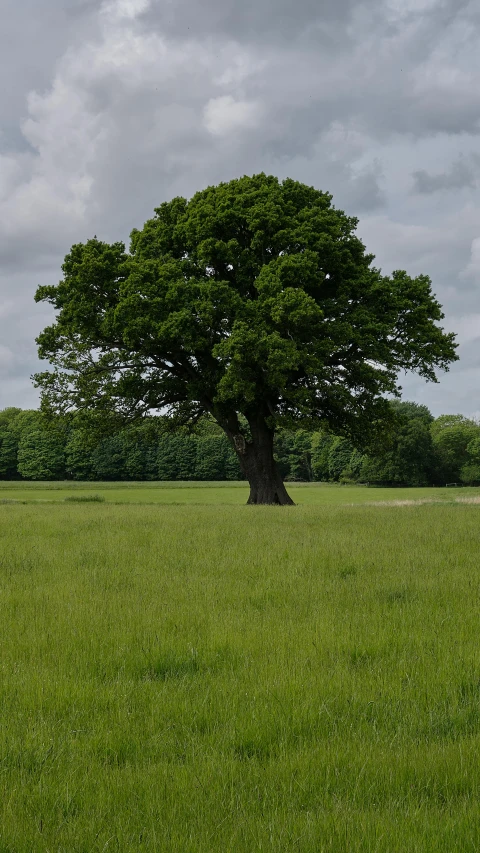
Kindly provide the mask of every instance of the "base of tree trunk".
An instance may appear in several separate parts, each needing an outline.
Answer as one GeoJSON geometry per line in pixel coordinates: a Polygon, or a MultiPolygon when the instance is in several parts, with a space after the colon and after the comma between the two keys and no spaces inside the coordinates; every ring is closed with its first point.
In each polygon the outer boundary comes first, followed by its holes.
{"type": "Polygon", "coordinates": [[[294,502],[288,494],[283,482],[275,483],[270,483],[265,482],[258,484],[254,484],[250,483],[250,493],[247,505],[276,505],[280,506],[291,505],[295,505],[294,502]]]}

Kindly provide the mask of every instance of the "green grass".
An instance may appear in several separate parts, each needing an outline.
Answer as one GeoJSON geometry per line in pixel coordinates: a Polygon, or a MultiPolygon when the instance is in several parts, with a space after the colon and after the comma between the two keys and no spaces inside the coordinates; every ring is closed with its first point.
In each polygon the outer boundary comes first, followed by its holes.
{"type": "MultiPolygon", "coordinates": [[[[452,502],[412,506],[352,506],[361,494],[377,500],[381,490],[298,488],[294,496],[321,495],[320,504],[284,508],[208,505],[206,494],[224,491],[189,487],[205,505],[115,505],[109,495],[132,495],[135,488],[94,486],[107,502],[65,503],[70,483],[52,503],[0,505],[0,853],[93,853],[99,851],[173,851],[197,853],[269,851],[403,853],[422,851],[477,851],[480,847],[480,506],[452,502]]],[[[155,494],[174,490],[147,486],[155,494]]]]}
{"type": "MultiPolygon", "coordinates": [[[[0,481],[0,503],[13,500],[25,502],[62,501],[85,493],[98,495],[113,503],[135,503],[244,505],[248,497],[248,485],[244,482],[94,482],[10,482],[0,481]]],[[[377,488],[361,486],[344,486],[319,483],[287,483],[287,489],[296,503],[317,505],[373,502],[396,500],[451,500],[456,497],[480,496],[480,490],[475,488],[377,488]]]]}

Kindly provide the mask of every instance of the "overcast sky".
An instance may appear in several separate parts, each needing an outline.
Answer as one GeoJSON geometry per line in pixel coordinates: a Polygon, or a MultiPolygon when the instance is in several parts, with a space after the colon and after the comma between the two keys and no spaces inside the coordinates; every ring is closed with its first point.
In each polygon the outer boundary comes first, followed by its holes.
{"type": "Polygon", "coordinates": [[[179,194],[187,196],[211,183],[261,171],[300,180],[332,193],[335,205],[360,218],[359,233],[385,273],[402,267],[412,274],[428,273],[446,314],[444,327],[459,334],[460,360],[436,385],[405,376],[404,398],[428,404],[433,413],[480,414],[480,6],[475,0],[162,0],[3,0],[0,54],[0,406],[36,407],[38,400],[29,378],[38,367],[34,338],[51,318],[47,308],[32,301],[37,284],[58,282],[61,262],[72,244],[96,235],[104,240],[127,240],[132,227],[140,227],[161,202],[179,194]]]}

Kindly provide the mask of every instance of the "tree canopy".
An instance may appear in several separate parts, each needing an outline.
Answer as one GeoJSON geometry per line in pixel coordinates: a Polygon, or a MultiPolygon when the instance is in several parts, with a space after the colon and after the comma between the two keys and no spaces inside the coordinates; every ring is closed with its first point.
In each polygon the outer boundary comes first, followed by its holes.
{"type": "Polygon", "coordinates": [[[385,395],[397,395],[399,371],[412,370],[430,381],[436,381],[435,369],[445,369],[456,358],[454,338],[438,325],[444,316],[426,274],[412,278],[402,270],[385,277],[355,232],[358,220],[333,207],[331,195],[300,183],[261,174],[207,188],[188,201],[180,197],[162,204],[140,230],[132,231],[129,253],[122,242],[108,244],[95,238],[73,246],[63,264],[63,277],[58,285],[39,287],[35,299],[49,301],[57,311],[56,321],[38,336],[39,356],[50,361],[53,368],[34,377],[43,391],[43,407],[57,411],[90,409],[105,414],[115,411],[130,419],[154,410],[165,411],[182,423],[192,423],[208,411],[225,432],[251,485],[251,503],[290,503],[273,456],[273,439],[276,428],[326,427],[359,442],[392,414],[385,395]]]}

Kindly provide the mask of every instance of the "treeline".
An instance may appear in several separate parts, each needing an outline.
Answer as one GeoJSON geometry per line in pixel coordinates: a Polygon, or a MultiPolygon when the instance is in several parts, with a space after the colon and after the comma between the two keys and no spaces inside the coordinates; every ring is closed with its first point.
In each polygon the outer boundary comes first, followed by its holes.
{"type": "Polygon", "coordinates": [[[480,485],[480,424],[461,415],[443,415],[434,419],[426,406],[405,402],[393,402],[392,407],[396,415],[394,428],[367,453],[359,451],[347,439],[320,432],[309,433],[303,432],[280,434],[277,446],[277,455],[283,475],[288,479],[407,486],[442,485],[454,483],[469,485],[480,485]]]}
{"type": "MultiPolygon", "coordinates": [[[[0,411],[0,479],[49,480],[240,480],[242,476],[238,460],[227,439],[216,424],[205,417],[192,432],[180,429],[173,433],[169,431],[167,422],[162,417],[150,417],[140,424],[127,426],[103,436],[85,426],[80,428],[68,417],[47,423],[40,412],[10,408],[0,411]]],[[[279,431],[276,441],[276,455],[283,477],[290,481],[323,481],[415,486],[452,483],[480,484],[480,425],[462,415],[444,415],[434,419],[426,406],[405,402],[394,402],[395,425],[374,448],[362,452],[344,438],[320,431],[279,431]]]]}
{"type": "Polygon", "coordinates": [[[0,412],[0,479],[51,480],[61,479],[86,480],[235,480],[242,478],[237,458],[226,437],[214,423],[205,419],[192,434],[182,430],[170,434],[164,419],[152,417],[139,424],[124,427],[106,436],[99,436],[95,430],[76,427],[68,417],[47,423],[40,412],[9,408],[0,412]]]}

